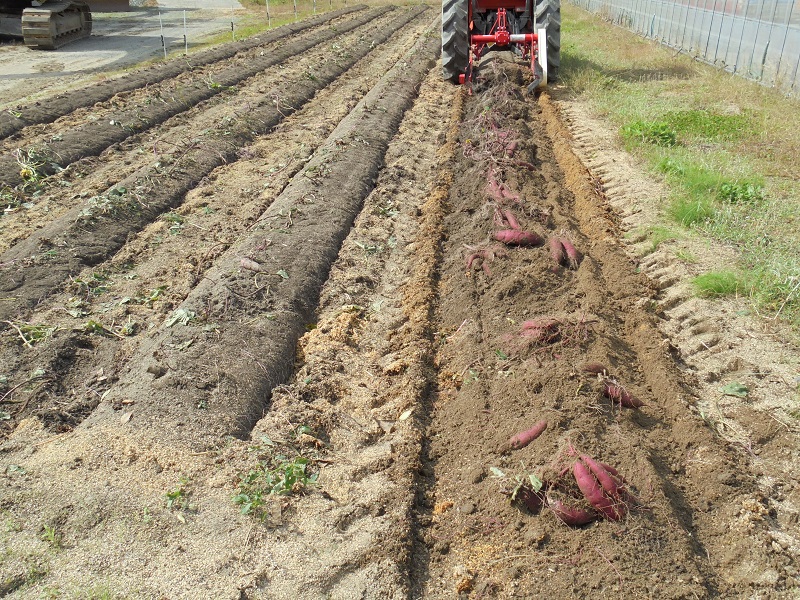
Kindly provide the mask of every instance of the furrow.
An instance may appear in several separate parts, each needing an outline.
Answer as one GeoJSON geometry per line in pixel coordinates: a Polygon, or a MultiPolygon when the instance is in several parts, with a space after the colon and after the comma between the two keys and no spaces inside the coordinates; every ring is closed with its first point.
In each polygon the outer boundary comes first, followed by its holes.
{"type": "Polygon", "coordinates": [[[5,185],[11,187],[22,185],[26,180],[22,175],[22,167],[27,162],[19,157],[33,156],[31,169],[35,170],[38,176],[51,175],[83,158],[98,155],[112,144],[120,142],[134,134],[143,132],[247,79],[314,47],[341,36],[372,21],[392,9],[386,7],[371,10],[336,27],[321,31],[307,39],[297,39],[260,57],[253,58],[246,66],[238,65],[215,74],[214,86],[204,82],[197,82],[179,87],[168,96],[147,106],[107,113],[103,119],[87,123],[71,130],[59,132],[59,140],[37,144],[32,148],[18,148],[13,152],[0,157],[0,186],[5,185]]]}
{"type": "Polygon", "coordinates": [[[82,267],[99,263],[122,246],[130,233],[137,231],[164,211],[178,204],[186,193],[215,168],[236,159],[238,151],[257,136],[268,132],[286,116],[310,100],[318,90],[323,89],[379,44],[384,42],[425,9],[417,8],[404,11],[373,37],[367,37],[350,50],[346,56],[330,58],[313,78],[306,78],[280,85],[281,106],[276,106],[267,94],[262,103],[234,122],[224,123],[222,131],[211,131],[190,143],[177,154],[172,165],[163,160],[155,166],[141,169],[86,205],[74,208],[4,254],[0,258],[0,290],[12,299],[0,303],[0,317],[5,318],[33,305],[51,293],[55,287],[82,267]]]}
{"type": "Polygon", "coordinates": [[[272,43],[333,20],[341,16],[366,9],[366,5],[357,5],[322,14],[298,23],[284,25],[270,32],[241,41],[228,43],[193,55],[187,60],[183,58],[173,60],[165,64],[116,79],[95,84],[90,87],[68,92],[40,102],[32,106],[23,106],[0,113],[0,140],[8,137],[30,125],[51,122],[81,107],[88,107],[108,99],[121,92],[138,89],[170,78],[197,67],[214,63],[234,56],[239,52],[272,43]]]}

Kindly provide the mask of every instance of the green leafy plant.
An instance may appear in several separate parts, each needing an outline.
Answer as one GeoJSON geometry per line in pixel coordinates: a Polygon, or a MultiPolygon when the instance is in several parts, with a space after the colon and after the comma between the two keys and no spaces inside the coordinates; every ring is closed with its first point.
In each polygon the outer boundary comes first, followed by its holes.
{"type": "Polygon", "coordinates": [[[189,479],[186,477],[181,477],[178,484],[165,493],[165,504],[167,509],[172,510],[189,511],[194,510],[194,506],[190,499],[192,494],[189,484],[189,479]]]}
{"type": "Polygon", "coordinates": [[[234,502],[239,505],[242,514],[251,514],[263,520],[268,516],[267,509],[267,501],[270,496],[286,496],[302,493],[309,487],[317,483],[318,473],[311,472],[312,462],[307,458],[299,455],[289,458],[282,454],[276,454],[260,463],[258,467],[249,471],[239,482],[239,492],[234,498],[234,502]]]}
{"type": "Polygon", "coordinates": [[[764,200],[764,194],[763,186],[749,181],[739,181],[735,182],[723,182],[719,187],[717,193],[720,200],[734,204],[739,203],[754,203],[764,200]]]}
{"type": "Polygon", "coordinates": [[[35,324],[18,321],[4,321],[13,327],[17,332],[22,341],[26,346],[30,347],[34,344],[46,340],[57,330],[57,326],[53,326],[45,324],[35,324]]]}
{"type": "Polygon", "coordinates": [[[41,535],[41,539],[46,542],[52,547],[57,549],[62,547],[63,537],[62,533],[57,530],[55,526],[44,525],[41,535]]]}
{"type": "Polygon", "coordinates": [[[677,137],[675,132],[667,123],[661,122],[655,122],[635,121],[622,127],[620,132],[623,138],[630,142],[650,144],[662,147],[670,147],[677,145],[677,137]]]}

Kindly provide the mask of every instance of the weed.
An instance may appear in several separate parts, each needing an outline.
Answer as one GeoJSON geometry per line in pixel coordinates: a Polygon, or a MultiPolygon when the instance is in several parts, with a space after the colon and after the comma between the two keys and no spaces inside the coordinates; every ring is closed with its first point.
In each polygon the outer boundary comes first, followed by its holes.
{"type": "Polygon", "coordinates": [[[239,492],[234,498],[234,502],[240,505],[241,514],[252,514],[263,520],[267,517],[266,500],[269,496],[284,496],[301,493],[309,486],[316,484],[319,473],[309,473],[310,462],[308,458],[298,455],[291,459],[281,454],[277,454],[260,463],[258,468],[252,470],[242,477],[239,483],[239,492]]]}
{"type": "Polygon", "coordinates": [[[292,428],[287,442],[274,441],[266,436],[262,436],[260,444],[252,446],[249,450],[258,453],[259,462],[256,468],[241,476],[238,493],[232,500],[239,505],[241,513],[253,515],[263,521],[270,515],[268,503],[271,498],[303,493],[309,487],[316,484],[319,474],[312,471],[313,460],[300,454],[294,444],[309,436],[313,437],[313,431],[307,426],[301,425],[292,428]]]}
{"type": "Polygon", "coordinates": [[[652,144],[656,146],[665,147],[675,146],[677,142],[677,137],[675,131],[671,129],[667,123],[661,122],[653,122],[635,121],[622,127],[620,132],[623,138],[630,142],[652,144]]]}
{"type": "Polygon", "coordinates": [[[722,201],[734,204],[741,203],[746,203],[751,204],[764,200],[764,193],[763,186],[757,183],[746,181],[738,181],[734,182],[724,182],[718,187],[717,195],[722,201]]]}
{"type": "Polygon", "coordinates": [[[675,240],[678,236],[677,232],[671,228],[663,226],[654,225],[647,228],[645,233],[649,243],[646,248],[644,254],[649,254],[656,251],[661,244],[670,241],[675,240]]]}
{"type": "Polygon", "coordinates": [[[746,282],[742,276],[732,271],[719,271],[706,273],[696,277],[692,282],[701,296],[706,297],[718,297],[734,295],[746,288],[746,282]]]}
{"type": "Polygon", "coordinates": [[[165,502],[166,508],[170,510],[191,511],[195,511],[195,506],[190,500],[192,492],[189,486],[189,479],[186,477],[181,477],[178,484],[165,494],[165,502]]]}
{"type": "Polygon", "coordinates": [[[94,296],[98,296],[108,292],[111,284],[109,274],[105,272],[100,271],[98,272],[93,272],[88,280],[74,279],[71,280],[72,287],[77,289],[77,292],[87,297],[94,296]]]}
{"type": "Polygon", "coordinates": [[[683,226],[701,225],[711,220],[715,214],[715,207],[712,201],[706,198],[695,198],[679,197],[672,202],[668,209],[668,214],[672,217],[674,221],[683,226]]]}
{"type": "Polygon", "coordinates": [[[53,526],[44,525],[40,538],[49,544],[53,549],[59,549],[62,547],[63,539],[63,534],[60,532],[53,526]]]}
{"type": "Polygon", "coordinates": [[[10,321],[5,322],[10,325],[16,330],[24,345],[30,347],[34,344],[45,340],[51,336],[57,330],[57,326],[53,326],[44,324],[34,324],[18,321],[14,322],[10,321]]]}
{"type": "Polygon", "coordinates": [[[181,233],[184,227],[185,218],[177,213],[171,212],[163,214],[162,219],[168,223],[169,223],[169,231],[171,235],[177,235],[181,233]]]}
{"type": "Polygon", "coordinates": [[[680,249],[675,252],[675,257],[683,262],[687,264],[694,264],[698,262],[698,258],[694,254],[687,250],[680,249]]]}
{"type": "Polygon", "coordinates": [[[704,142],[717,139],[736,140],[747,134],[751,126],[749,114],[718,114],[705,109],[697,110],[692,110],[670,111],[662,115],[661,119],[680,135],[690,136],[700,139],[704,142]]]}

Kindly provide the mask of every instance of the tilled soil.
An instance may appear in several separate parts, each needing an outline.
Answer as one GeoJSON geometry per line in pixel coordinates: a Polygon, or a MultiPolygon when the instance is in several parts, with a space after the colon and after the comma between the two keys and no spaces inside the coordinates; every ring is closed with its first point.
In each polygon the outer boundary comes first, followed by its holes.
{"type": "MultiPolygon", "coordinates": [[[[508,59],[486,62],[471,95],[440,80],[438,14],[422,8],[358,8],[294,26],[293,45],[277,38],[223,47],[202,66],[184,72],[164,67],[162,78],[14,130],[2,143],[7,176],[0,262],[0,504],[3,514],[0,596],[175,598],[425,598],[621,595],[627,597],[794,597],[797,511],[788,485],[765,488],[766,467],[708,423],[702,392],[666,327],[660,293],[624,246],[613,203],[571,150],[572,140],[548,94],[526,96],[526,71],[508,59]],[[587,455],[618,469],[621,488],[605,518],[585,501],[572,474],[575,462],[587,455]],[[538,234],[542,244],[507,245],[493,239],[497,230],[517,228],[538,234]],[[565,525],[553,509],[557,500],[591,512],[591,524],[565,525]],[[544,419],[548,429],[523,449],[512,449],[508,438],[544,419]],[[613,381],[644,404],[628,409],[601,392],[613,381]],[[580,252],[573,264],[550,256],[550,238],[565,240],[580,252]]],[[[770,455],[797,452],[791,432],[768,438],[770,455]]]]}

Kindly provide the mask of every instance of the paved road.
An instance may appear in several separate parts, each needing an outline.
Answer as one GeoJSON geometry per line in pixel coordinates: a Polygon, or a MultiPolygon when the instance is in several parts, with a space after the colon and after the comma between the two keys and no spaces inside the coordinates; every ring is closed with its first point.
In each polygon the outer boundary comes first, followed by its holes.
{"type": "Polygon", "coordinates": [[[184,47],[184,14],[186,19],[185,31],[190,49],[210,35],[230,29],[232,20],[237,21],[237,11],[242,8],[239,3],[231,0],[159,0],[159,8],[135,8],[125,13],[94,13],[93,18],[93,35],[55,51],[33,51],[21,45],[0,45],[0,108],[24,98],[32,98],[42,92],[50,92],[73,84],[79,80],[103,71],[119,69],[138,62],[163,55],[161,28],[163,23],[164,41],[168,51],[179,50],[184,47]]]}

